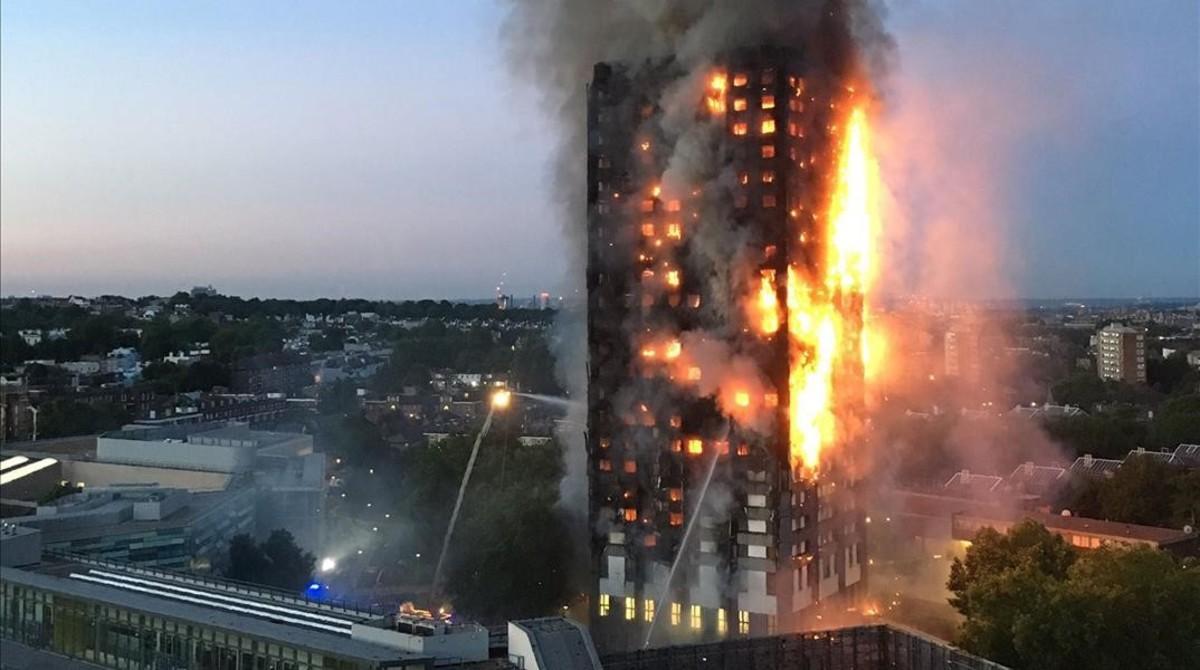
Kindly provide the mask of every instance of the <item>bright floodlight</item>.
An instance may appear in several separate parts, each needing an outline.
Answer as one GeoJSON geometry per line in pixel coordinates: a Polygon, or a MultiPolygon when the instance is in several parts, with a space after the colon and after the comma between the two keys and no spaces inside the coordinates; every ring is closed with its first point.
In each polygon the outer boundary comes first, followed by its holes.
{"type": "Polygon", "coordinates": [[[329,572],[335,570],[337,566],[336,560],[331,557],[327,557],[321,560],[320,567],[320,572],[329,572]]]}
{"type": "Polygon", "coordinates": [[[495,392],[492,397],[492,406],[496,409],[504,409],[510,404],[511,398],[511,392],[507,390],[502,389],[495,392]]]}

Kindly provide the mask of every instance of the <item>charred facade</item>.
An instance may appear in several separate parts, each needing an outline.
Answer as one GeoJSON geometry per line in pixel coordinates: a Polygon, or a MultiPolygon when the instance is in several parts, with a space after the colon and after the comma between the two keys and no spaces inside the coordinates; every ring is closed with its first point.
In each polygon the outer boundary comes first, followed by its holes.
{"type": "MultiPolygon", "coordinates": [[[[594,640],[606,651],[801,630],[821,604],[835,598],[842,609],[866,586],[865,534],[850,440],[822,462],[820,472],[797,466],[792,417],[797,348],[788,331],[799,307],[794,275],[818,276],[825,257],[822,206],[828,199],[836,149],[829,127],[838,112],[836,85],[808,75],[800,49],[765,47],[727,52],[702,83],[669,60],[636,66],[597,64],[588,91],[588,471],[593,570],[591,619],[594,640]]],[[[852,292],[830,298],[861,328],[862,298],[852,292]]],[[[861,389],[862,366],[850,365],[836,372],[840,386],[861,389]]],[[[840,346],[859,347],[856,328],[840,346]]],[[[854,393],[842,394],[840,402],[853,404],[854,393]]]]}

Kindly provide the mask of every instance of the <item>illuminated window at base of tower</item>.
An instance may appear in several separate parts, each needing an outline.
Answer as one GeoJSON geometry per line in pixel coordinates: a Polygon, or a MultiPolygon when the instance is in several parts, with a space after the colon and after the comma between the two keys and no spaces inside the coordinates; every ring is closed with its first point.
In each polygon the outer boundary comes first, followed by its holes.
{"type": "Polygon", "coordinates": [[[678,626],[681,624],[682,614],[682,605],[679,603],[671,603],[671,626],[678,626]]]}
{"type": "Polygon", "coordinates": [[[625,600],[624,616],[625,620],[630,621],[634,620],[636,617],[636,599],[632,597],[626,597],[625,600]]]}
{"type": "Polygon", "coordinates": [[[723,635],[727,633],[727,616],[725,608],[719,608],[717,611],[717,630],[719,634],[723,635]]]}
{"type": "Polygon", "coordinates": [[[690,627],[694,630],[700,630],[702,627],[702,610],[700,605],[690,605],[690,627]]]}
{"type": "Polygon", "coordinates": [[[652,599],[646,599],[644,605],[644,618],[647,623],[653,622],[655,613],[655,601],[652,599]]]}
{"type": "Polygon", "coordinates": [[[738,633],[742,635],[748,635],[750,631],[750,613],[747,611],[738,611],[738,633]]]}
{"type": "Polygon", "coordinates": [[[598,612],[599,616],[606,616],[610,613],[611,600],[609,594],[599,594],[599,605],[598,612]]]}

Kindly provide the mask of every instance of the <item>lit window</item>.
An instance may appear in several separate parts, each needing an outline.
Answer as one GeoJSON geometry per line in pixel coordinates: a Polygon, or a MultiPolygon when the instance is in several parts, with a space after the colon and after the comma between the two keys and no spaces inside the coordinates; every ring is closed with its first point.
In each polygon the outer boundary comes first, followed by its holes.
{"type": "Polygon", "coordinates": [[[692,629],[697,630],[702,629],[702,611],[700,605],[690,605],[690,625],[692,629]]]}
{"type": "Polygon", "coordinates": [[[702,373],[700,367],[693,366],[688,369],[687,373],[687,377],[689,381],[699,381],[702,377],[702,373]]]}
{"type": "Polygon", "coordinates": [[[655,227],[653,223],[643,223],[642,226],[642,232],[643,236],[649,237],[653,237],[655,234],[655,227]]]}
{"type": "Polygon", "coordinates": [[[669,488],[668,491],[668,497],[670,501],[674,502],[678,502],[682,500],[682,488],[669,488]]]}
{"type": "Polygon", "coordinates": [[[667,223],[666,237],[673,239],[681,239],[681,225],[678,223],[667,223]]]}
{"type": "Polygon", "coordinates": [[[703,453],[703,443],[701,439],[695,438],[691,438],[687,440],[687,450],[689,454],[699,454],[703,453]]]}
{"type": "Polygon", "coordinates": [[[738,633],[742,635],[748,635],[750,631],[750,612],[739,610],[738,615],[738,633]]]}
{"type": "Polygon", "coordinates": [[[764,403],[769,407],[774,407],[778,406],[778,394],[773,392],[769,392],[764,395],[764,403]]]}
{"type": "Polygon", "coordinates": [[[625,616],[625,620],[630,621],[634,620],[636,617],[636,599],[632,597],[625,597],[625,607],[624,612],[625,616]]]}
{"type": "Polygon", "coordinates": [[[763,171],[761,175],[761,181],[764,183],[773,183],[775,179],[775,172],[767,170],[769,171],[763,171]]]}
{"type": "Polygon", "coordinates": [[[765,135],[774,133],[776,129],[776,124],[774,118],[764,118],[761,122],[760,130],[761,134],[765,135]]]}
{"type": "Polygon", "coordinates": [[[624,508],[624,520],[627,522],[636,522],[638,517],[636,508],[624,508]]]}
{"type": "Polygon", "coordinates": [[[724,635],[727,631],[727,619],[726,610],[720,607],[717,611],[717,630],[719,634],[724,635]]]}
{"type": "Polygon", "coordinates": [[[744,171],[739,173],[738,180],[739,184],[746,185],[749,183],[749,173],[744,171]]]}
{"type": "Polygon", "coordinates": [[[701,299],[700,295],[696,294],[690,294],[688,297],[689,305],[691,308],[696,309],[700,307],[701,303],[701,299]]]}
{"type": "Polygon", "coordinates": [[[793,122],[789,122],[788,127],[788,134],[791,136],[800,136],[800,132],[798,123],[793,122]]]}
{"type": "Polygon", "coordinates": [[[678,626],[681,624],[682,614],[682,605],[679,603],[671,603],[671,625],[678,626]]]}
{"type": "Polygon", "coordinates": [[[739,98],[734,100],[733,107],[735,111],[745,111],[747,108],[747,100],[743,98],[739,98]]]}
{"type": "Polygon", "coordinates": [[[773,158],[776,154],[776,150],[774,145],[768,144],[764,144],[761,148],[761,158],[773,158]]]}
{"type": "Polygon", "coordinates": [[[600,438],[598,442],[600,449],[608,449],[611,445],[611,440],[608,438],[600,438]]]}
{"type": "Polygon", "coordinates": [[[775,108],[775,97],[772,95],[763,95],[761,101],[761,109],[767,110],[775,108]]]}
{"type": "Polygon", "coordinates": [[[642,201],[640,208],[642,212],[653,212],[654,210],[655,203],[654,199],[646,199],[642,201]]]}
{"type": "Polygon", "coordinates": [[[683,522],[683,514],[680,512],[671,512],[669,515],[669,522],[671,526],[677,527],[682,526],[683,522]]]}
{"type": "Polygon", "coordinates": [[[599,459],[598,464],[598,469],[603,472],[612,472],[612,465],[610,459],[599,459]]]}
{"type": "Polygon", "coordinates": [[[738,456],[744,457],[749,455],[749,446],[744,443],[738,445],[737,452],[736,452],[738,456]]]}
{"type": "Polygon", "coordinates": [[[610,609],[610,598],[609,594],[602,594],[599,595],[599,616],[608,616],[610,609]]]}
{"type": "Polygon", "coordinates": [[[681,203],[679,199],[669,200],[666,204],[666,211],[671,212],[676,212],[680,211],[681,207],[681,203]]]}
{"type": "Polygon", "coordinates": [[[744,122],[738,122],[733,124],[732,129],[732,133],[737,136],[743,136],[747,134],[748,130],[748,124],[744,122]]]}
{"type": "Polygon", "coordinates": [[[652,622],[655,614],[655,601],[652,599],[646,599],[644,605],[644,620],[647,622],[652,622]]]}
{"type": "Polygon", "coordinates": [[[637,471],[637,464],[635,460],[631,459],[624,460],[623,468],[625,473],[630,474],[635,474],[637,471]]]}
{"type": "Polygon", "coordinates": [[[733,86],[738,87],[747,85],[748,80],[747,73],[735,73],[733,80],[733,86]]]}

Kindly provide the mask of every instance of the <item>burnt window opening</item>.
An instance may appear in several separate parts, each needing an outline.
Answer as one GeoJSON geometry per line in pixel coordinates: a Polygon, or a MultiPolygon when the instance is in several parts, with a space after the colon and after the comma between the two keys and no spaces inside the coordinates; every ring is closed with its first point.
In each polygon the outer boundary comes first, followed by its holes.
{"type": "Polygon", "coordinates": [[[774,145],[770,144],[764,144],[761,148],[761,157],[765,159],[773,158],[776,154],[776,149],[774,145]]]}
{"type": "Polygon", "coordinates": [[[766,110],[774,109],[776,104],[774,95],[763,95],[761,99],[761,109],[766,110]]]}

